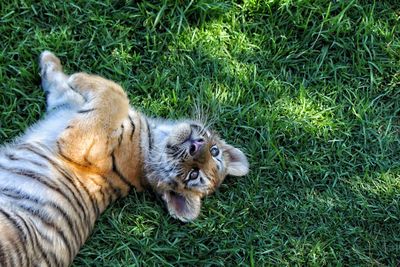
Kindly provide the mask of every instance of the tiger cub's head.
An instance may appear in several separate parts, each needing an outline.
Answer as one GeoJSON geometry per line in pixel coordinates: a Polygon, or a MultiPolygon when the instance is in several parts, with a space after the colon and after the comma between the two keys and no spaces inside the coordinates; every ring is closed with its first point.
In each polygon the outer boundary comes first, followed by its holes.
{"type": "Polygon", "coordinates": [[[153,133],[154,145],[149,154],[150,155],[146,166],[146,176],[149,183],[156,192],[160,194],[166,205],[170,214],[174,217],[183,221],[190,221],[195,219],[199,215],[201,204],[201,198],[214,192],[227,175],[238,176],[242,176],[248,174],[248,162],[245,155],[238,149],[228,144],[217,136],[216,134],[208,130],[200,123],[189,121],[164,123],[158,126],[153,125],[151,128],[153,133]]]}

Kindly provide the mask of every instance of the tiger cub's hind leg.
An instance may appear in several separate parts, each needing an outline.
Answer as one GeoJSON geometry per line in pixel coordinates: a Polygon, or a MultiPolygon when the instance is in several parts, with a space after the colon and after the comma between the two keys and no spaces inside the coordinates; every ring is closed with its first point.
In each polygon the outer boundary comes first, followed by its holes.
{"type": "Polygon", "coordinates": [[[85,103],[84,98],[79,94],[70,88],[67,82],[69,77],[63,72],[63,69],[60,61],[55,55],[48,51],[44,51],[40,56],[39,65],[40,63],[40,70],[42,81],[42,87],[46,94],[47,108],[47,113],[55,109],[62,108],[77,109],[85,103]]]}

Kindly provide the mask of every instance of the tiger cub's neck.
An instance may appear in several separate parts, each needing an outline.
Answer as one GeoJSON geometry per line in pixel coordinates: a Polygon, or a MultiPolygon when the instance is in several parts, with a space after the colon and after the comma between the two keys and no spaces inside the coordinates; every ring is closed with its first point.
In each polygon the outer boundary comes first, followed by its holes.
{"type": "Polygon", "coordinates": [[[135,187],[137,191],[142,191],[144,183],[142,178],[143,172],[143,163],[147,154],[147,147],[149,142],[148,127],[148,123],[146,117],[142,114],[132,109],[131,109],[127,117],[121,125],[120,132],[118,139],[118,143],[111,154],[112,167],[110,172],[108,175],[112,181],[116,182],[121,190],[121,195],[125,196],[128,192],[131,186],[135,187]]]}
{"type": "Polygon", "coordinates": [[[146,177],[146,170],[153,165],[155,161],[159,162],[165,160],[162,156],[168,137],[179,122],[160,118],[150,118],[141,113],[131,109],[128,116],[121,125],[118,144],[111,154],[112,165],[112,169],[108,174],[109,179],[116,184],[121,196],[127,195],[129,190],[132,186],[138,191],[142,191],[144,188],[150,186],[146,177]]]}

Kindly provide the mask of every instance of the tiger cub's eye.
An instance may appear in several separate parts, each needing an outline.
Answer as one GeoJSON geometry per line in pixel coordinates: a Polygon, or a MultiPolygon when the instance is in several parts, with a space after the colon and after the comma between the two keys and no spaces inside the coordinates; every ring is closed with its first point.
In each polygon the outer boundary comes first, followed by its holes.
{"type": "Polygon", "coordinates": [[[213,146],[212,148],[211,146],[210,152],[213,157],[215,157],[219,155],[220,151],[217,146],[213,146]]]}
{"type": "Polygon", "coordinates": [[[190,174],[189,177],[190,180],[194,180],[198,178],[199,174],[199,170],[197,169],[193,169],[190,174]]]}

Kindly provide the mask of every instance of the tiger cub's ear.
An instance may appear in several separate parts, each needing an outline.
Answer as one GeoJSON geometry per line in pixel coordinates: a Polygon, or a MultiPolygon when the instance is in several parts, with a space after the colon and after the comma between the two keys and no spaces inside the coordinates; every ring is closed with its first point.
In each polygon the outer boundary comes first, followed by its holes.
{"type": "Polygon", "coordinates": [[[227,155],[225,160],[227,169],[227,173],[228,175],[237,176],[243,176],[247,174],[249,170],[249,164],[247,159],[243,152],[236,148],[230,145],[226,144],[224,146],[224,155],[227,155]]]}
{"type": "Polygon", "coordinates": [[[166,205],[171,216],[180,220],[184,222],[192,221],[197,218],[200,212],[201,204],[201,198],[197,195],[189,192],[188,194],[182,195],[171,191],[163,193],[163,198],[166,202],[166,205]]]}

